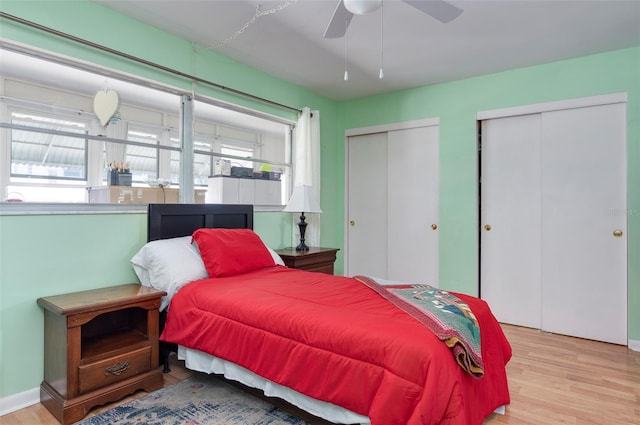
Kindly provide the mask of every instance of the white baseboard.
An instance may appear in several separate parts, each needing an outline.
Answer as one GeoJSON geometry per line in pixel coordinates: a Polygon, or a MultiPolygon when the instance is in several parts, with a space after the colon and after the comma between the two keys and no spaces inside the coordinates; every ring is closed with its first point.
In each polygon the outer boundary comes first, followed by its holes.
{"type": "Polygon", "coordinates": [[[2,416],[20,409],[36,404],[40,402],[40,389],[38,387],[32,389],[5,397],[0,398],[0,416],[2,416]]]}
{"type": "Polygon", "coordinates": [[[640,341],[636,340],[628,340],[628,348],[634,351],[640,351],[640,341]]]}

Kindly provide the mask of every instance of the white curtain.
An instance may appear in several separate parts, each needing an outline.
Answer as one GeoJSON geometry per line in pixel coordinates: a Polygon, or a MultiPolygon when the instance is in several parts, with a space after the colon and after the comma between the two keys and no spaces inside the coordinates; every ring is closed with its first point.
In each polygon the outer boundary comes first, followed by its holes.
{"type": "MultiPolygon", "coordinates": [[[[295,158],[293,186],[306,185],[312,187],[319,204],[322,206],[320,195],[320,123],[319,111],[312,111],[306,106],[299,115],[298,121],[295,132],[294,147],[294,152],[295,158]]],[[[305,214],[307,225],[305,236],[305,242],[307,246],[320,246],[320,214],[309,213],[305,214]]],[[[297,224],[299,221],[299,216],[294,214],[293,221],[293,238],[292,242],[293,246],[297,246],[299,242],[299,229],[297,224]]]]}

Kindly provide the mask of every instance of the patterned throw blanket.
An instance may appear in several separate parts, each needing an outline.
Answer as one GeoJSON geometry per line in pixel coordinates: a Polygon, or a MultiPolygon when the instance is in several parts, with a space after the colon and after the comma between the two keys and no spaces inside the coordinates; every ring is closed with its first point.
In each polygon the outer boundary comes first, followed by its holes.
{"type": "Polygon", "coordinates": [[[451,349],[458,364],[467,372],[473,376],[479,378],[483,376],[484,370],[481,354],[480,330],[476,318],[466,303],[451,293],[428,285],[420,284],[403,284],[381,285],[372,278],[361,276],[355,276],[356,280],[360,281],[386,299],[409,314],[427,327],[451,349]]]}

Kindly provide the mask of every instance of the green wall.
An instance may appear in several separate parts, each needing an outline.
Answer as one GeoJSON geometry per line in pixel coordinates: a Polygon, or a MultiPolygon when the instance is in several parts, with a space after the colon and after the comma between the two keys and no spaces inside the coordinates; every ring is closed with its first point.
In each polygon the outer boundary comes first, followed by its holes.
{"type": "MultiPolygon", "coordinates": [[[[128,261],[146,241],[147,213],[123,213],[113,214],[3,215],[0,220],[0,385],[2,397],[37,387],[43,379],[43,312],[35,302],[40,297],[121,284],[138,281],[128,261]]],[[[268,245],[277,248],[290,245],[291,235],[291,219],[288,214],[274,213],[257,213],[254,218],[254,227],[268,245]]]]}
{"type": "MultiPolygon", "coordinates": [[[[640,142],[640,47],[618,51],[347,102],[338,103],[245,66],[225,57],[191,45],[189,41],[180,39],[85,0],[61,1],[21,1],[3,0],[0,5],[2,11],[243,91],[298,108],[306,106],[320,111],[322,146],[322,244],[342,248],[344,233],[344,129],[433,117],[440,117],[440,232],[440,262],[441,286],[470,293],[477,293],[478,240],[477,200],[476,111],[616,92],[628,92],[629,222],[629,339],[640,340],[640,264],[633,260],[640,255],[640,142]],[[196,58],[192,69],[192,53],[196,58]]],[[[43,314],[36,304],[37,297],[135,281],[128,261],[146,239],[146,214],[68,214],[0,216],[0,398],[38,387],[42,378],[43,350],[43,314]]],[[[190,83],[91,50],[2,20],[0,24],[0,37],[100,64],[190,90],[190,83]]],[[[254,229],[274,248],[290,245],[292,216],[277,212],[256,213],[254,229]]],[[[199,92],[290,119],[295,118],[292,113],[215,90],[198,87],[199,92]]],[[[343,258],[340,252],[336,267],[339,272],[343,269],[343,258]]]]}

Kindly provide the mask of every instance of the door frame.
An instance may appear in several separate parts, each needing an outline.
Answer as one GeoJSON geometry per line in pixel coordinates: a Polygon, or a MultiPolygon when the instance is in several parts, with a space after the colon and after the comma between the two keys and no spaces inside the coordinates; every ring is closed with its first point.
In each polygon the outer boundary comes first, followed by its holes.
{"type": "Polygon", "coordinates": [[[343,265],[344,269],[343,275],[348,275],[348,267],[349,243],[348,239],[349,197],[349,137],[356,136],[360,136],[378,133],[385,133],[397,130],[405,130],[422,127],[433,126],[439,126],[440,122],[439,117],[429,118],[399,122],[372,126],[345,129],[344,144],[344,153],[345,157],[344,168],[344,174],[345,178],[344,187],[344,198],[343,235],[344,257],[343,265]]]}
{"type": "Polygon", "coordinates": [[[569,99],[540,103],[482,111],[477,112],[476,119],[478,122],[489,119],[496,118],[502,118],[519,115],[524,115],[568,109],[573,109],[583,107],[596,106],[619,103],[627,103],[627,92],[617,93],[602,95],[569,99]]]}

